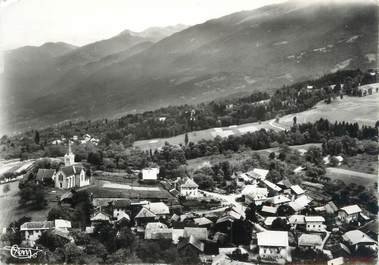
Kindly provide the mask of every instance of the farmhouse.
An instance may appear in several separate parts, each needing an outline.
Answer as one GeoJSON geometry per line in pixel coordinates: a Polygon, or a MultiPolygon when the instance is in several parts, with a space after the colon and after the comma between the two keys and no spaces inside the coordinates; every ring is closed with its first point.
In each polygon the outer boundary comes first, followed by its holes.
{"type": "Polygon", "coordinates": [[[198,186],[192,179],[187,177],[181,182],[179,187],[181,196],[190,197],[198,197],[198,186]]]}
{"type": "Polygon", "coordinates": [[[119,221],[123,219],[128,219],[126,220],[130,221],[130,218],[128,212],[127,214],[127,209],[128,209],[130,205],[130,201],[128,200],[117,200],[113,202],[113,217],[116,218],[117,221],[119,221]]]}
{"type": "Polygon", "coordinates": [[[306,230],[308,231],[321,232],[325,231],[326,226],[324,224],[325,220],[324,217],[320,216],[305,216],[306,230]]]}
{"type": "Polygon", "coordinates": [[[142,176],[142,181],[145,182],[156,182],[158,180],[159,168],[145,168],[144,170],[143,168],[141,172],[142,176]]]}
{"type": "Polygon", "coordinates": [[[359,217],[359,215],[362,211],[360,207],[357,205],[349,205],[351,206],[346,206],[341,208],[338,212],[338,217],[342,222],[347,224],[352,222],[354,221],[358,221],[359,217]]]}
{"type": "Polygon", "coordinates": [[[173,238],[172,237],[172,229],[168,229],[167,225],[164,224],[159,222],[151,222],[153,223],[149,223],[146,225],[144,238],[147,239],[170,238],[169,239],[173,238]]]}
{"type": "Polygon", "coordinates": [[[318,234],[303,234],[299,237],[298,241],[298,245],[300,249],[306,250],[320,248],[322,245],[322,239],[320,235],[318,234]]]}
{"type": "Polygon", "coordinates": [[[23,236],[26,245],[30,246],[34,246],[36,241],[38,240],[44,231],[51,230],[55,229],[66,230],[71,227],[71,222],[66,220],[61,219],[57,219],[54,221],[49,221],[31,222],[27,222],[23,224],[20,226],[20,230],[23,236]]]}
{"type": "Polygon", "coordinates": [[[257,240],[259,251],[259,259],[264,262],[283,263],[290,260],[288,246],[289,248],[288,235],[288,231],[265,231],[257,233],[257,240]]]}
{"type": "MultiPolygon", "coordinates": [[[[268,192],[267,188],[261,188],[255,187],[257,188],[253,189],[245,195],[245,202],[249,204],[253,202],[257,205],[261,205],[267,198],[268,194],[268,192]]],[[[241,193],[244,194],[244,192],[241,193]]]]}

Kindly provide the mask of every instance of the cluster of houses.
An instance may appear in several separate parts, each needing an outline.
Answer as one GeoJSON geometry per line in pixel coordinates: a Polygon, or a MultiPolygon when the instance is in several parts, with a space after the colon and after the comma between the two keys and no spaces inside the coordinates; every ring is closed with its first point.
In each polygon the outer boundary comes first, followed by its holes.
{"type": "MultiPolygon", "coordinates": [[[[77,136],[79,135],[74,135],[69,141],[72,141],[79,144],[84,144],[91,143],[97,146],[100,141],[100,139],[93,137],[92,136],[88,134],[85,134],[81,137],[77,136]]],[[[52,141],[52,144],[56,145],[60,145],[66,143],[68,140],[64,137],[60,138],[62,139],[56,139],[52,141]]]]}
{"type": "MultiPolygon", "coordinates": [[[[299,185],[293,184],[287,179],[274,183],[267,179],[268,170],[256,168],[250,171],[233,175],[244,202],[235,202],[239,207],[232,205],[214,210],[202,211],[191,210],[186,212],[176,209],[162,201],[134,200],[118,198],[113,199],[104,204],[94,204],[95,211],[90,218],[91,224],[85,231],[91,234],[98,223],[126,224],[142,239],[147,240],[170,239],[177,247],[179,252],[188,253],[188,251],[198,254],[202,261],[216,265],[233,264],[235,256],[244,257],[244,261],[283,264],[297,259],[299,251],[306,253],[313,252],[334,261],[329,264],[339,264],[342,258],[362,249],[377,252],[377,223],[375,218],[371,218],[357,205],[349,205],[339,208],[334,204],[328,196],[322,196],[323,184],[304,182],[299,185]],[[234,231],[241,221],[250,226],[247,230],[251,237],[250,244],[237,245],[234,231]],[[246,220],[246,207],[254,207],[255,220],[246,220]],[[330,243],[333,239],[336,243],[330,243]]],[[[89,185],[90,181],[82,166],[74,162],[74,155],[69,147],[64,159],[65,165],[58,170],[39,169],[36,180],[43,181],[47,178],[52,179],[56,188],[67,189],[89,185]]],[[[25,243],[33,246],[44,231],[48,230],[71,241],[70,233],[71,223],[65,220],[38,222],[28,222],[22,225],[20,229],[23,234],[25,243]]],[[[195,199],[204,196],[197,184],[189,177],[164,182],[171,194],[189,199],[195,199]]],[[[159,168],[146,168],[140,172],[142,181],[158,183],[159,168]]]]}

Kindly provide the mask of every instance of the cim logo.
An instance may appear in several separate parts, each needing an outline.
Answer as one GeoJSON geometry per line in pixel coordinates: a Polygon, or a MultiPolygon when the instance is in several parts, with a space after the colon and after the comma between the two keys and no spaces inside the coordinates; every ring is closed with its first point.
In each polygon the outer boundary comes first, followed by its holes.
{"type": "Polygon", "coordinates": [[[17,259],[32,259],[37,258],[38,254],[39,253],[43,251],[41,249],[37,249],[22,247],[20,247],[17,245],[10,246],[12,247],[7,246],[2,249],[7,250],[9,251],[11,256],[17,259]]]}

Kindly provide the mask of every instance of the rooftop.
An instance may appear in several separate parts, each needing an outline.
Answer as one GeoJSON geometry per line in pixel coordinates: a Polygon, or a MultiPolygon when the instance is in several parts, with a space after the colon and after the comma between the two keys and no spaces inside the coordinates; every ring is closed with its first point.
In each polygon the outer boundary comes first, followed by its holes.
{"type": "Polygon", "coordinates": [[[371,238],[366,234],[358,230],[351,230],[353,231],[349,231],[343,235],[343,239],[349,243],[350,245],[365,244],[376,244],[377,242],[371,238]]]}
{"type": "Polygon", "coordinates": [[[286,231],[271,231],[267,230],[267,231],[257,233],[258,246],[264,246],[283,247],[287,247],[289,246],[288,239],[288,232],[286,231]]]}
{"type": "Polygon", "coordinates": [[[325,222],[325,221],[324,217],[320,216],[305,216],[305,222],[325,222]]]}
{"type": "Polygon", "coordinates": [[[341,208],[340,210],[344,211],[348,214],[350,214],[348,215],[362,212],[361,208],[357,205],[349,205],[351,206],[346,206],[341,208]]]}
{"type": "Polygon", "coordinates": [[[303,234],[299,237],[298,244],[300,246],[321,246],[322,244],[322,239],[320,235],[316,234],[303,234]]]}

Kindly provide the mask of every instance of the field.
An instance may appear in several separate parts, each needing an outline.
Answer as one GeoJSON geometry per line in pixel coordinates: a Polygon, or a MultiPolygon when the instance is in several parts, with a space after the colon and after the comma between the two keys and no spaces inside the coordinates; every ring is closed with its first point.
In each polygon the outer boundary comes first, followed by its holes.
{"type": "MultiPolygon", "coordinates": [[[[296,116],[298,123],[313,122],[322,118],[326,118],[333,122],[336,121],[342,121],[357,122],[361,125],[367,125],[374,126],[377,120],[379,120],[379,94],[374,91],[372,95],[361,97],[350,97],[344,96],[342,100],[338,98],[329,104],[320,101],[314,108],[300,113],[288,115],[280,118],[280,125],[286,128],[290,128],[293,123],[293,117],[296,116]]],[[[376,86],[379,86],[377,82],[376,86]]]]}
{"type": "Polygon", "coordinates": [[[57,196],[61,196],[64,191],[57,189],[50,188],[46,189],[46,197],[48,204],[44,209],[40,210],[31,210],[27,208],[20,208],[18,203],[19,199],[18,191],[19,191],[18,185],[18,181],[8,183],[10,190],[4,195],[3,188],[6,184],[0,184],[0,204],[1,210],[0,223],[0,227],[6,227],[12,222],[24,216],[28,216],[32,218],[33,221],[39,221],[46,220],[47,215],[50,209],[56,206],[57,196]]]}
{"type": "Polygon", "coordinates": [[[330,178],[332,180],[340,180],[344,182],[346,184],[354,183],[358,185],[362,185],[369,188],[370,187],[374,187],[374,184],[377,183],[378,179],[378,175],[364,173],[351,170],[348,170],[340,168],[327,168],[326,176],[330,178]]]}
{"type": "MultiPolygon", "coordinates": [[[[267,121],[260,123],[250,123],[239,125],[234,125],[227,127],[213,128],[205,130],[194,131],[188,133],[189,140],[193,142],[197,142],[203,139],[208,140],[214,139],[217,136],[223,137],[227,137],[231,135],[239,135],[244,134],[248,132],[253,132],[259,130],[263,128],[268,129],[278,130],[279,129],[271,125],[269,121],[267,121]]],[[[167,142],[176,145],[180,144],[184,144],[185,135],[181,134],[176,136],[168,138],[163,138],[135,141],[134,146],[143,149],[141,150],[157,149],[163,146],[167,142]]]]}
{"type": "MultiPolygon", "coordinates": [[[[191,132],[188,132],[189,140],[193,142],[197,142],[203,139],[208,140],[215,138],[216,136],[227,137],[230,135],[240,135],[249,132],[253,132],[262,128],[266,129],[281,130],[290,128],[293,123],[293,117],[296,116],[298,123],[313,122],[322,118],[326,118],[333,122],[336,121],[342,121],[357,122],[361,125],[367,125],[374,126],[376,121],[379,120],[379,93],[376,93],[374,88],[373,95],[362,97],[350,97],[344,96],[344,99],[337,98],[329,104],[320,101],[314,108],[303,112],[287,115],[280,118],[279,123],[275,123],[274,120],[265,121],[260,123],[250,123],[239,125],[233,125],[228,127],[216,128],[191,132]]],[[[162,138],[136,141],[133,145],[140,148],[143,150],[156,149],[162,147],[167,141],[171,144],[184,144],[184,133],[170,138],[162,138]]],[[[379,87],[379,83],[371,85],[379,87]]]]}
{"type": "Polygon", "coordinates": [[[374,155],[370,155],[363,153],[365,154],[359,154],[355,156],[351,157],[345,157],[344,163],[340,166],[340,168],[357,171],[359,172],[377,175],[378,173],[378,156],[374,155]]]}

